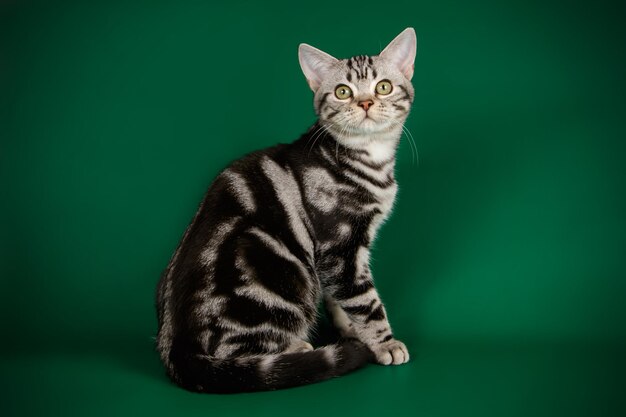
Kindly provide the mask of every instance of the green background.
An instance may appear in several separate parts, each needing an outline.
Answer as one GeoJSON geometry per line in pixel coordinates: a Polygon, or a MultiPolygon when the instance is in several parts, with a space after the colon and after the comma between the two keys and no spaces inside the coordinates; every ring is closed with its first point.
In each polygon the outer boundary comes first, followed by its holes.
{"type": "Polygon", "coordinates": [[[624,2],[476,1],[240,2],[217,5],[207,1],[107,1],[5,2],[0,17],[0,78],[1,278],[0,395],[2,415],[260,415],[283,416],[321,415],[520,416],[606,416],[626,414],[626,302],[626,166],[626,102],[624,2]],[[419,163],[414,162],[407,140],[401,144],[397,168],[400,191],[395,213],[380,233],[373,256],[374,274],[397,336],[408,344],[412,361],[401,367],[370,366],[351,375],[320,384],[279,392],[226,396],[190,394],[169,384],[152,346],[156,323],[153,301],[156,282],[211,180],[226,163],[252,150],[295,139],[314,122],[312,97],[297,62],[297,44],[307,42],[339,57],[376,52],[407,26],[415,27],[419,41],[414,80],[416,100],[407,125],[418,143],[419,163]]]}

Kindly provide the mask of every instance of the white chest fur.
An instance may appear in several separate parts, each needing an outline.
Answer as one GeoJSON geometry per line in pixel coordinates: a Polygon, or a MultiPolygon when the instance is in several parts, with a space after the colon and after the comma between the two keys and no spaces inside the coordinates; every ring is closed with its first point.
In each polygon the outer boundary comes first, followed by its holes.
{"type": "MultiPolygon", "coordinates": [[[[390,178],[394,178],[395,160],[395,155],[397,148],[397,140],[388,139],[369,142],[364,148],[368,154],[366,160],[373,164],[382,164],[381,168],[375,169],[370,168],[366,173],[380,181],[388,180],[390,178]]],[[[377,201],[376,206],[378,212],[372,218],[368,231],[370,243],[374,240],[377,232],[384,221],[388,218],[392,211],[396,196],[398,187],[395,181],[389,187],[379,187],[370,183],[367,189],[375,196],[377,201]]]]}

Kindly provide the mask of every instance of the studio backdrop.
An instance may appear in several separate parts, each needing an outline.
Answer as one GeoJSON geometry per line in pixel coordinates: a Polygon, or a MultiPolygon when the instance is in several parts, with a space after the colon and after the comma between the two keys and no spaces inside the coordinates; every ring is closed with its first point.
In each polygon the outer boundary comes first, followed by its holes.
{"type": "Polygon", "coordinates": [[[0,221],[1,413],[6,416],[47,415],[334,415],[511,416],[599,416],[624,414],[626,287],[626,145],[625,12],[623,2],[519,1],[359,1],[355,2],[69,1],[7,1],[0,8],[0,221]],[[286,391],[233,396],[193,395],[169,383],[153,347],[156,332],[155,289],[160,276],[214,176],[231,161],[253,150],[295,140],[315,122],[312,95],[298,64],[297,47],[303,41],[340,58],[376,53],[406,27],[414,27],[419,41],[414,78],[415,100],[395,166],[400,191],[391,217],[380,231],[372,255],[373,275],[397,337],[408,344],[411,362],[397,367],[370,366],[342,378],[286,391]]]}

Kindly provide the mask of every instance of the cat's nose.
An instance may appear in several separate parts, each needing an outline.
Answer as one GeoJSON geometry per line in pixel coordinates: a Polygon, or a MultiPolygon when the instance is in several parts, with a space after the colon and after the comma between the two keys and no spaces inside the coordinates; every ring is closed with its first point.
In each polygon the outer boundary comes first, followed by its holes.
{"type": "Polygon", "coordinates": [[[365,101],[360,101],[358,102],[358,106],[362,107],[366,112],[369,108],[369,107],[373,105],[375,103],[371,100],[363,100],[365,101]]]}

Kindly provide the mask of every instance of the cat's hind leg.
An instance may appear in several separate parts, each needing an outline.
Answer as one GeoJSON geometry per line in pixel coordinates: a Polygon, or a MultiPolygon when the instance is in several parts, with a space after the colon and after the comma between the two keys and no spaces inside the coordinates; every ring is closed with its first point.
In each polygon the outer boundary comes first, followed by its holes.
{"type": "MultiPolygon", "coordinates": [[[[306,259],[297,256],[291,248],[292,242],[268,232],[255,225],[238,232],[222,243],[213,278],[215,292],[219,294],[220,311],[211,318],[219,330],[213,350],[207,348],[207,353],[224,359],[260,355],[312,350],[312,346],[305,342],[316,317],[319,283],[311,272],[306,259]]],[[[214,297],[208,301],[214,302],[214,297]]]]}

